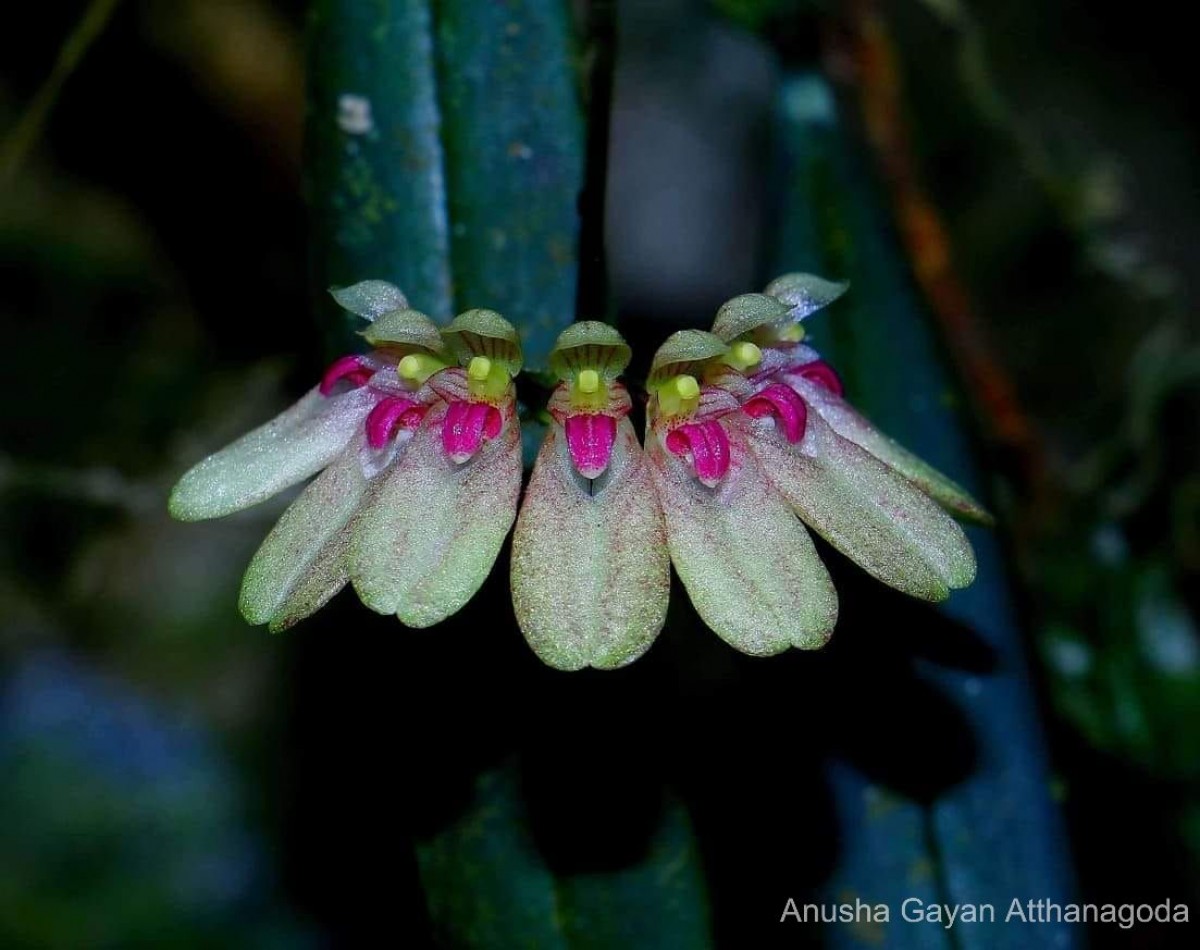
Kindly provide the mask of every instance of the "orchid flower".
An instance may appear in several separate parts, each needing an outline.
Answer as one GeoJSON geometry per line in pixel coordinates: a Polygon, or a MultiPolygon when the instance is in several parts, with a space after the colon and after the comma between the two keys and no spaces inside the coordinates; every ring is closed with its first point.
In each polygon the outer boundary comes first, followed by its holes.
{"type": "Polygon", "coordinates": [[[793,273],[773,282],[764,293],[732,298],[718,312],[712,331],[680,330],[658,348],[649,375],[645,451],[628,419],[632,399],[618,379],[632,356],[619,332],[599,322],[576,323],[561,334],[549,359],[557,384],[549,401],[550,424],[517,519],[523,465],[514,378],[522,369],[521,346],[513,326],[492,310],[467,310],[441,331],[385,281],[367,281],[333,293],[340,304],[368,321],[369,353],[340,358],[295,406],[188,471],[173,490],[170,512],[183,521],[217,517],[252,506],[316,474],[267,537],[247,569],[239,605],[246,620],[281,630],[316,611],[349,581],[365,605],[416,628],[434,625],[462,608],[486,580],[515,520],[510,582],[517,621],[542,661],[559,669],[616,668],[646,652],[665,622],[672,563],[703,621],[733,647],[756,656],[823,646],[837,622],[837,595],[807,529],[811,528],[873,576],[908,594],[935,602],[971,582],[976,569],[972,547],[950,513],[986,522],[988,515],[964,490],[877,430],[845,400],[838,375],[803,340],[801,321],[845,292],[847,286],[793,273]]]}
{"type": "Polygon", "coordinates": [[[374,489],[370,509],[356,518],[348,553],[350,579],[364,604],[379,613],[394,614],[409,627],[431,627],[462,608],[485,581],[515,520],[522,476],[521,441],[513,379],[522,369],[522,353],[516,330],[495,311],[477,309],[460,314],[440,333],[460,365],[438,370],[424,382],[438,397],[425,414],[402,455],[374,489]]]}
{"type": "Polygon", "coordinates": [[[806,275],[789,275],[774,282],[765,295],[749,294],[729,300],[719,311],[712,330],[729,348],[729,356],[707,368],[707,379],[741,405],[737,428],[774,487],[808,526],[875,577],[905,593],[931,601],[945,600],[951,590],[966,586],[975,578],[975,556],[961,528],[938,504],[965,516],[985,521],[987,514],[964,490],[879,432],[844,400],[839,376],[804,343],[800,321],[843,293],[846,287],[806,275]]]}
{"type": "Polygon", "coordinates": [[[717,634],[740,651],[757,655],[775,654],[792,646],[808,649],[821,647],[831,634],[837,619],[836,591],[808,533],[753,452],[737,398],[707,381],[731,356],[729,348],[713,334],[687,329],[671,336],[656,353],[650,372],[646,451],[664,515],[671,560],[701,618],[717,634]]]}
{"type": "Polygon", "coordinates": [[[192,467],[174,487],[169,505],[172,516],[191,522],[228,515],[259,503],[321,472],[285,512],[253,558],[244,579],[238,607],[248,622],[283,630],[316,611],[344,586],[348,578],[347,552],[352,522],[369,497],[371,488],[402,456],[414,428],[438,397],[424,382],[430,367],[443,367],[444,343],[432,321],[410,308],[400,289],[381,281],[366,281],[332,293],[342,306],[371,322],[362,334],[373,349],[367,354],[342,357],[329,367],[319,384],[284,413],[192,467]]]}
{"type": "Polygon", "coordinates": [[[283,630],[318,610],[351,579],[368,607],[397,615],[411,626],[429,626],[459,609],[485,580],[514,518],[520,482],[519,442],[512,377],[520,368],[520,350],[513,327],[492,311],[468,311],[440,332],[427,316],[411,309],[400,290],[382,281],[367,281],[333,293],[341,305],[372,323],[362,333],[373,351],[340,358],[326,372],[319,386],[275,419],[196,465],[175,486],[170,503],[171,515],[186,521],[218,517],[259,503],[313,475],[321,473],[287,509],[256,554],[245,575],[239,605],[246,621],[283,630]]]}
{"type": "Polygon", "coordinates": [[[755,375],[770,374],[799,393],[809,407],[819,413],[838,435],[850,440],[904,476],[955,516],[989,525],[994,520],[968,492],[873,426],[844,399],[843,387],[837,374],[812,348],[802,343],[805,333],[802,321],[844,294],[849,285],[801,273],[791,273],[774,280],[762,295],[745,295],[727,302],[719,312],[712,331],[732,345],[747,338],[761,346],[765,358],[755,375]]]}
{"type": "Polygon", "coordinates": [[[560,381],[549,399],[550,426],[534,466],[513,537],[511,587],[517,620],[532,648],[545,663],[558,669],[613,668],[632,662],[647,650],[664,625],[669,593],[669,564],[663,520],[648,466],[628,415],[632,400],[617,378],[630,360],[631,351],[616,329],[599,322],[580,322],[564,330],[550,356],[550,367],[560,381]]]}

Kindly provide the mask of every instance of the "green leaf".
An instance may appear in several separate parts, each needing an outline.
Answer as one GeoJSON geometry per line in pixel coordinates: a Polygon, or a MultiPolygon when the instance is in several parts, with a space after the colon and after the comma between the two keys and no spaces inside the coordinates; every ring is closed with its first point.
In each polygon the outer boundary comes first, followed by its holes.
{"type": "Polygon", "coordinates": [[[480,776],[470,808],[435,839],[418,847],[419,868],[442,945],[483,950],[535,947],[541,950],[605,950],[615,947],[684,948],[709,946],[709,923],[699,859],[687,815],[678,803],[670,801],[641,863],[617,870],[555,875],[546,867],[530,834],[515,767],[510,765],[480,776]]]}
{"type": "Polygon", "coordinates": [[[445,175],[456,310],[485,307],[497,310],[520,327],[526,357],[532,365],[543,366],[560,330],[574,318],[579,230],[577,203],[583,181],[584,129],[569,3],[558,0],[527,0],[500,3],[489,0],[439,0],[436,35],[431,38],[437,51],[439,92],[445,143],[445,175]]]}
{"type": "Polygon", "coordinates": [[[453,311],[449,259],[449,237],[444,180],[444,144],[438,133],[441,122],[431,33],[433,18],[428,0],[392,0],[388,4],[332,0],[313,0],[310,20],[308,147],[307,181],[313,228],[319,245],[314,260],[316,304],[333,353],[354,345],[362,320],[341,310],[320,289],[348,285],[367,279],[388,281],[400,287],[413,307],[445,320],[453,311]]]}

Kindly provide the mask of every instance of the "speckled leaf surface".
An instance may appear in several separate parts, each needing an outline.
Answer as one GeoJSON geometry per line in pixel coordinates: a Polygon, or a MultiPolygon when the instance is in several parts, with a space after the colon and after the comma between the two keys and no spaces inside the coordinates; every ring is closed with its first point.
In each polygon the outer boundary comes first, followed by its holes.
{"type": "Polygon", "coordinates": [[[633,661],[648,649],[665,622],[669,588],[669,566],[664,525],[646,460],[630,421],[620,421],[609,469],[591,484],[574,470],[561,425],[551,426],[532,473],[513,539],[511,580],[514,608],[531,647],[545,663],[560,669],[615,668],[633,661]]]}
{"type": "Polygon", "coordinates": [[[446,157],[445,172],[451,228],[451,257],[457,308],[489,307],[518,320],[529,364],[543,367],[557,334],[574,314],[579,226],[577,200],[583,177],[584,137],[569,4],[558,0],[438,0],[436,41],[446,157]]]}

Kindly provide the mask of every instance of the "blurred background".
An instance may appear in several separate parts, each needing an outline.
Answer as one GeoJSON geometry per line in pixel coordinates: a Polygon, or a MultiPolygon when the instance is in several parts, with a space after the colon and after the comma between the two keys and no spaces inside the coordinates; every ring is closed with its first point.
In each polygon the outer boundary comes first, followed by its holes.
{"type": "MultiPolygon", "coordinates": [[[[823,815],[834,807],[822,762],[849,760],[883,790],[928,803],[970,775],[977,740],[946,698],[907,672],[914,655],[986,677],[994,658],[967,633],[895,638],[870,620],[887,614],[903,629],[923,629],[924,615],[839,566],[839,586],[856,606],[827,656],[780,658],[771,669],[728,653],[675,597],[671,627],[644,662],[611,680],[542,671],[510,625],[475,604],[453,632],[411,632],[367,614],[346,593],[323,615],[278,638],[245,626],[235,610],[240,574],[283,503],[201,526],[171,523],[164,498],[186,467],[295,399],[326,359],[313,315],[303,165],[305,5],[301,0],[67,0],[28,7],[0,35],[0,317],[4,330],[0,431],[0,947],[359,946],[381,932],[413,946],[432,940],[422,866],[412,850],[455,810],[464,777],[519,750],[534,839],[550,868],[570,874],[637,863],[604,822],[583,830],[569,818],[596,806],[624,829],[649,828],[683,802],[696,835],[712,927],[722,947],[778,920],[783,896],[822,892],[848,843],[825,823],[779,832],[778,815],[823,815]],[[728,711],[745,702],[775,724],[711,751],[728,711]],[[611,720],[618,750],[544,728],[548,709],[587,730],[611,720]],[[861,691],[854,706],[828,706],[831,680],[861,691]],[[778,811],[757,806],[786,786],[778,811]]],[[[797,67],[823,74],[893,243],[936,330],[974,431],[974,449],[1007,559],[1077,894],[1115,903],[1200,900],[1200,431],[1200,170],[1190,35],[1162,0],[1129,8],[1072,2],[623,0],[618,7],[607,220],[609,270],[618,312],[643,361],[670,330],[707,323],[724,298],[760,287],[779,258],[769,247],[783,205],[772,164],[780,77],[797,67]]],[[[1185,929],[1104,927],[1079,936],[1112,947],[1185,946],[1185,929]]],[[[787,933],[788,946],[822,945],[828,936],[817,928],[787,933]]],[[[503,569],[482,600],[503,605],[503,569]]]]}

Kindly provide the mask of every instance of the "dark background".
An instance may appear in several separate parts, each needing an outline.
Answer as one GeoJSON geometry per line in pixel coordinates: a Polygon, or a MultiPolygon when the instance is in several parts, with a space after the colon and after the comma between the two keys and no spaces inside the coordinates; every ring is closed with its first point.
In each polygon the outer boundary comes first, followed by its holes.
{"type": "MultiPolygon", "coordinates": [[[[838,850],[832,832],[792,830],[753,806],[762,787],[789,787],[791,813],[824,815],[831,808],[818,765],[828,753],[848,759],[885,787],[927,801],[971,771],[974,740],[942,698],[904,672],[913,655],[987,673],[988,650],[834,562],[850,637],[817,656],[785,656],[766,668],[731,653],[697,624],[679,596],[664,640],[623,679],[616,709],[605,677],[543,671],[495,606],[504,602],[502,570],[450,630],[413,633],[368,616],[345,594],[323,615],[278,638],[246,627],[235,612],[238,577],[281,505],[204,525],[175,525],[164,511],[168,487],[195,460],[288,403],[323,365],[310,311],[302,176],[303,4],[257,0],[125,0],[54,99],[43,130],[18,168],[0,167],[0,400],[0,945],[22,946],[359,945],[381,931],[419,944],[427,927],[410,844],[458,807],[456,779],[521,748],[536,837],[554,867],[620,865],[639,825],[651,826],[663,803],[625,779],[660,775],[684,794],[701,837],[719,937],[734,947],[749,915],[778,914],[776,896],[819,886],[838,850]],[[547,705],[584,732],[604,725],[632,738],[611,748],[563,745],[537,727],[547,705]],[[731,703],[761,714],[762,733],[727,739],[721,722],[731,703]],[[758,842],[776,836],[794,845],[801,863],[763,857],[758,842]],[[920,635],[895,636],[865,620],[886,614],[920,635]],[[593,807],[609,817],[584,828],[571,818],[593,807]],[[849,669],[860,694],[829,694],[849,669]],[[817,717],[795,729],[796,701],[817,717]]],[[[969,396],[997,382],[1008,401],[972,400],[982,459],[1011,560],[1082,896],[1117,903],[1200,899],[1200,649],[1195,626],[1200,558],[1200,348],[1195,320],[1200,224],[1192,39],[1173,6],[1156,0],[1129,7],[1066,2],[887,3],[884,20],[898,63],[908,164],[870,127],[873,88],[855,51],[863,4],[828,4],[781,20],[753,1],[630,0],[622,5],[609,190],[609,261],[620,313],[643,358],[669,329],[705,324],[721,299],[759,286],[773,200],[766,168],[772,90],[784,62],[819,64],[837,83],[840,104],[893,199],[918,183],[943,223],[989,376],[970,362],[956,366],[969,396]]],[[[22,7],[0,37],[0,156],[86,6],[67,2],[22,7]]],[[[1094,932],[1096,946],[1182,946],[1182,929],[1094,932]]]]}

